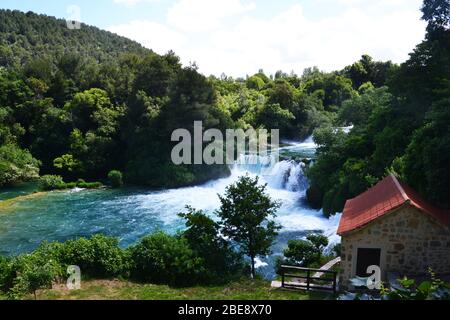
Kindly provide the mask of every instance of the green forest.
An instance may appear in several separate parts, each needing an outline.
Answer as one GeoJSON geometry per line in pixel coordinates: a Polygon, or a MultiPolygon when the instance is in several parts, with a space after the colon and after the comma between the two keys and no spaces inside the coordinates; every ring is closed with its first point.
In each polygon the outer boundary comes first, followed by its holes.
{"type": "Polygon", "coordinates": [[[300,75],[280,71],[268,76],[262,69],[256,74],[242,78],[205,76],[199,73],[196,65],[182,66],[175,52],[159,55],[128,39],[85,25],[79,30],[67,30],[66,21],[28,12],[0,10],[0,186],[5,187],[47,175],[56,175],[58,181],[105,181],[111,172],[126,183],[158,188],[191,185],[228,175],[229,169],[225,166],[175,166],[170,160],[170,134],[177,128],[193,129],[194,120],[202,120],[205,128],[255,128],[280,129],[282,138],[301,140],[313,134],[319,147],[317,160],[307,173],[311,185],[307,193],[310,206],[323,209],[326,216],[342,211],[346,200],[357,195],[390,173],[395,173],[433,203],[449,209],[450,150],[450,9],[447,1],[425,0],[422,10],[424,19],[428,24],[426,37],[414,50],[407,61],[399,65],[389,62],[374,61],[368,54],[342,70],[326,73],[315,67],[307,69],[300,75]],[[354,125],[348,134],[336,128],[354,125]]]}

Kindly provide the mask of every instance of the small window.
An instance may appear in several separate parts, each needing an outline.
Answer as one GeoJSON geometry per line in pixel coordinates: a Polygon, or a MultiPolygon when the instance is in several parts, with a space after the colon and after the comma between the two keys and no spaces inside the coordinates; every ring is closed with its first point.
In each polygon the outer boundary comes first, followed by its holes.
{"type": "Polygon", "coordinates": [[[357,255],[357,260],[356,275],[359,277],[366,277],[370,276],[367,272],[368,267],[373,265],[380,266],[381,250],[382,249],[370,248],[358,248],[357,255]]]}

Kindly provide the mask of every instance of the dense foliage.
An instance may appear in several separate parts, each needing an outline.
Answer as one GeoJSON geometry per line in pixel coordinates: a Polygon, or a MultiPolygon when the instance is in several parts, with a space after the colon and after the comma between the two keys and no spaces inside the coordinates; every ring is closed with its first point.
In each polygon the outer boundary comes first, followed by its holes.
{"type": "Polygon", "coordinates": [[[66,27],[65,21],[30,13],[0,10],[0,186],[36,178],[40,169],[41,174],[61,175],[64,179],[72,181],[82,178],[88,180],[106,179],[109,171],[119,169],[127,181],[158,187],[188,184],[205,180],[228,173],[226,167],[171,166],[170,157],[171,144],[170,135],[175,128],[191,129],[194,120],[203,120],[205,127],[213,126],[223,129],[229,127],[227,114],[219,108],[213,85],[193,67],[182,68],[178,58],[170,52],[162,57],[127,39],[84,25],[78,30],[71,30],[66,27]]]}
{"type": "Polygon", "coordinates": [[[50,288],[54,282],[65,282],[68,277],[67,268],[73,265],[80,267],[82,279],[96,278],[103,279],[117,277],[145,282],[167,284],[174,286],[188,286],[200,284],[220,284],[243,277],[247,269],[241,255],[233,249],[229,243],[218,235],[214,222],[202,213],[190,210],[185,216],[187,230],[176,235],[169,235],[161,232],[145,237],[132,247],[125,249],[120,248],[117,239],[100,235],[95,235],[89,239],[81,238],[60,243],[44,243],[34,252],[11,258],[0,257],[0,291],[5,293],[11,298],[21,298],[24,294],[35,293],[37,289],[50,288]]]}
{"type": "Polygon", "coordinates": [[[122,182],[148,185],[152,187],[168,187],[192,184],[227,175],[230,169],[220,165],[174,165],[169,157],[172,149],[171,135],[174,129],[185,128],[192,131],[194,120],[203,120],[204,129],[251,128],[279,128],[282,138],[299,139],[314,134],[319,147],[317,160],[308,172],[311,186],[307,193],[309,201],[314,207],[323,207],[326,215],[341,211],[346,200],[359,194],[391,172],[398,175],[433,203],[443,207],[449,207],[450,143],[450,57],[449,0],[425,0],[423,7],[423,17],[428,23],[426,39],[416,47],[406,62],[399,66],[392,63],[375,61],[368,55],[340,71],[325,73],[316,68],[306,69],[301,76],[279,72],[270,76],[261,71],[244,79],[234,79],[225,75],[206,77],[198,73],[195,64],[184,68],[173,51],[161,56],[131,41],[85,25],[79,30],[68,30],[64,21],[41,15],[0,10],[0,186],[6,186],[43,175],[60,175],[65,181],[88,180],[106,180],[112,170],[123,172],[123,179],[113,178],[119,186],[122,182]],[[335,128],[348,125],[354,126],[349,135],[335,128]]]}
{"type": "MultiPolygon", "coordinates": [[[[75,53],[79,56],[88,58],[92,61],[105,61],[118,58],[121,53],[132,52],[145,54],[148,50],[137,43],[91,26],[84,25],[78,30],[68,30],[66,20],[50,18],[46,16],[38,15],[32,12],[23,13],[18,11],[0,10],[0,65],[17,67],[33,62],[35,58],[45,59],[54,57],[58,59],[64,56],[66,52],[75,53]]],[[[66,61],[65,70],[69,71],[73,66],[70,61],[66,61]]],[[[93,68],[93,65],[86,65],[93,68]]]]}
{"type": "MultiPolygon", "coordinates": [[[[336,125],[355,125],[350,133],[346,134],[329,126],[323,126],[315,131],[315,139],[320,146],[317,161],[308,173],[312,185],[308,192],[308,197],[315,206],[324,208],[324,212],[329,215],[342,210],[346,200],[355,196],[364,191],[389,173],[394,173],[419,192],[432,203],[445,208],[450,208],[450,189],[447,183],[450,179],[450,88],[450,9],[450,0],[426,0],[423,7],[423,17],[428,23],[426,39],[410,54],[410,58],[393,72],[386,83],[387,87],[377,88],[366,86],[360,89],[360,94],[344,102],[339,110],[336,125]]],[[[355,74],[352,69],[359,70],[361,74],[372,74],[371,70],[375,65],[368,59],[363,57],[360,65],[346,70],[349,75],[355,74]]]]}
{"type": "Polygon", "coordinates": [[[358,88],[352,86],[353,76],[382,85],[392,64],[375,63],[366,55],[360,64],[374,66],[369,74],[360,75],[357,67],[329,74],[310,68],[301,76],[279,72],[272,76],[265,75],[263,71],[245,79],[205,77],[197,72],[196,66],[182,67],[178,57],[172,52],[160,56],[127,39],[84,25],[78,30],[67,29],[65,21],[45,16],[15,11],[0,10],[0,185],[8,185],[37,177],[39,170],[42,175],[59,175],[71,182],[81,178],[91,181],[106,179],[109,172],[116,170],[123,172],[123,181],[157,187],[177,186],[201,182],[228,174],[227,166],[176,166],[169,160],[173,144],[170,138],[174,129],[185,128],[192,131],[194,120],[202,120],[205,129],[214,127],[223,130],[230,128],[279,128],[283,138],[303,138],[309,136],[317,126],[329,124],[343,101],[358,95],[358,88]]]}

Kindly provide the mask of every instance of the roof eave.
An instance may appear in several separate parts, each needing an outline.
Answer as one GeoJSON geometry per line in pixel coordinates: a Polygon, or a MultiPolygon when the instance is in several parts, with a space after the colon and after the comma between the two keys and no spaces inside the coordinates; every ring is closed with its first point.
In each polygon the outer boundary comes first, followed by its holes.
{"type": "Polygon", "coordinates": [[[401,209],[406,206],[410,206],[417,207],[412,204],[410,200],[409,199],[405,201],[405,202],[398,206],[388,211],[372,220],[369,221],[355,228],[345,231],[336,234],[342,237],[347,235],[351,233],[355,233],[365,228],[379,219],[389,215],[401,209]]]}

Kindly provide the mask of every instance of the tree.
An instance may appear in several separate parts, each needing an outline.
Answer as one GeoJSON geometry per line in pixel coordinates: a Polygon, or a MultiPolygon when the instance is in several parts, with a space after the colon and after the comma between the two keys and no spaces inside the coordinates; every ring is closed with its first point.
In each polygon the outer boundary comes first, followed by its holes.
{"type": "Polygon", "coordinates": [[[280,205],[278,202],[272,200],[266,193],[266,185],[260,185],[258,178],[252,178],[247,175],[242,177],[234,184],[228,186],[223,196],[219,195],[221,206],[217,213],[221,220],[221,231],[223,235],[229,237],[238,243],[243,253],[250,257],[251,261],[251,273],[254,278],[256,274],[255,269],[255,258],[259,255],[266,255],[270,253],[270,248],[278,233],[280,226],[271,219],[276,217],[276,212],[280,205]]]}
{"type": "Polygon", "coordinates": [[[281,130],[281,133],[285,132],[286,129],[289,125],[290,121],[295,119],[294,115],[288,110],[283,108],[278,104],[266,104],[259,109],[256,117],[259,124],[264,126],[264,128],[268,129],[272,129],[276,128],[281,130]]]}
{"type": "Polygon", "coordinates": [[[448,98],[435,103],[424,126],[415,131],[410,144],[407,149],[406,153],[402,159],[404,163],[404,168],[403,173],[409,185],[426,197],[428,199],[442,207],[450,208],[449,191],[448,182],[450,178],[450,168],[448,164],[450,161],[450,130],[449,126],[450,120],[450,86],[449,84],[448,94],[448,98]]]}
{"type": "Polygon", "coordinates": [[[334,74],[329,74],[325,75],[321,75],[313,78],[306,83],[305,86],[306,91],[311,94],[314,93],[318,94],[322,97],[323,104],[326,110],[332,111],[336,111],[343,101],[347,100],[355,96],[355,92],[353,89],[351,80],[345,77],[334,74]]]}
{"type": "Polygon", "coordinates": [[[360,60],[356,62],[352,65],[347,67],[343,70],[343,74],[351,80],[353,84],[353,89],[358,89],[364,84],[368,82],[372,83],[376,87],[380,87],[385,85],[388,78],[395,68],[395,65],[391,61],[385,62],[379,62],[375,61],[368,55],[363,55],[360,60]]]}
{"type": "Polygon", "coordinates": [[[263,80],[259,77],[256,75],[254,75],[247,80],[246,84],[248,89],[253,89],[259,91],[263,89],[265,85],[264,80],[263,80]]]}
{"type": "Polygon", "coordinates": [[[338,118],[339,122],[343,125],[358,125],[367,123],[373,110],[380,106],[388,106],[392,99],[392,95],[388,92],[388,88],[384,87],[382,88],[374,89],[370,89],[363,94],[352,99],[344,102],[338,113],[338,118]]]}
{"type": "Polygon", "coordinates": [[[450,26],[450,0],[424,0],[422,11],[423,15],[422,19],[428,22],[428,27],[427,31],[432,32],[438,29],[448,29],[450,26]]]}
{"type": "Polygon", "coordinates": [[[79,175],[94,177],[104,177],[109,170],[114,165],[117,158],[120,158],[117,148],[119,124],[119,120],[123,115],[124,112],[123,107],[113,105],[106,91],[94,88],[75,95],[73,99],[67,104],[65,108],[71,114],[73,123],[76,128],[72,132],[70,138],[70,152],[75,162],[79,164],[71,169],[77,169],[79,175]]]}
{"type": "Polygon", "coordinates": [[[324,249],[328,244],[328,239],[324,235],[318,234],[309,234],[306,238],[306,240],[292,240],[288,241],[288,246],[283,253],[288,263],[307,267],[313,264],[321,264],[322,254],[324,249]]]}
{"type": "Polygon", "coordinates": [[[182,233],[182,237],[186,239],[190,247],[193,249],[197,256],[201,257],[203,266],[206,270],[201,276],[204,283],[214,283],[226,281],[232,278],[237,278],[242,275],[244,268],[242,257],[239,253],[234,250],[229,241],[223,238],[220,234],[220,225],[209,217],[202,211],[196,210],[191,207],[186,207],[187,213],[180,213],[179,216],[185,219],[187,229],[182,233]]]}
{"type": "Polygon", "coordinates": [[[315,253],[317,256],[318,261],[320,262],[322,255],[323,250],[327,247],[329,242],[327,237],[321,234],[310,234],[307,236],[307,240],[313,245],[315,253]]]}

